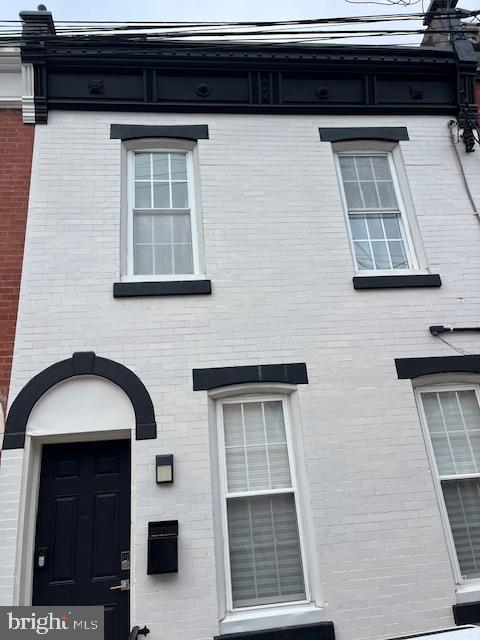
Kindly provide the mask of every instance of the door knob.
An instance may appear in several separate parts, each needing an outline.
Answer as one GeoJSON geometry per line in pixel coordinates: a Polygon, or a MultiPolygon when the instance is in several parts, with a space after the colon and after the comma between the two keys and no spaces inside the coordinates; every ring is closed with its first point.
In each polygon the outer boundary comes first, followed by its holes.
{"type": "Polygon", "coordinates": [[[129,591],[130,589],[130,583],[129,579],[122,579],[120,585],[118,585],[110,587],[110,590],[114,590],[129,591]]]}

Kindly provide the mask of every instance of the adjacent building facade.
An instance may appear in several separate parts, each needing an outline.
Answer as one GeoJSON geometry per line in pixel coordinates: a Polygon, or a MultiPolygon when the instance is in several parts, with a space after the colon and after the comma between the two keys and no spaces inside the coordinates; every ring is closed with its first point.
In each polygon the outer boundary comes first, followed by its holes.
{"type": "Polygon", "coordinates": [[[247,640],[391,638],[461,626],[465,638],[478,632],[463,626],[480,622],[480,361],[477,332],[447,333],[448,327],[476,329],[480,310],[480,223],[474,202],[480,196],[479,153],[467,153],[451,122],[461,131],[475,118],[475,55],[470,43],[459,39],[452,49],[178,44],[118,37],[61,37],[47,11],[22,14],[26,27],[21,59],[34,70],[35,144],[11,394],[0,472],[2,497],[2,604],[104,604],[108,638],[127,638],[131,627],[148,625],[151,640],[207,640],[232,637],[247,640]]]}
{"type": "Polygon", "coordinates": [[[27,212],[34,129],[33,98],[33,82],[30,96],[27,95],[30,69],[26,66],[22,69],[19,47],[0,47],[0,136],[2,143],[2,152],[0,156],[0,247],[0,374],[0,433],[3,437],[4,416],[6,412],[13,352],[27,212]]]}

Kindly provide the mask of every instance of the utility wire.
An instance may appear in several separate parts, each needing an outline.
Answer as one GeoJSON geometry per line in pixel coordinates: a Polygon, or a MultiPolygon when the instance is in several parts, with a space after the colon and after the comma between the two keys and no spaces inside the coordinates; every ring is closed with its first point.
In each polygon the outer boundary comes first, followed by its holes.
{"type": "MultiPolygon", "coordinates": [[[[55,25],[57,36],[67,37],[84,36],[96,41],[102,37],[129,40],[142,38],[177,39],[191,42],[191,38],[211,38],[232,39],[238,43],[243,36],[251,42],[262,42],[266,37],[272,44],[280,42],[279,37],[287,42],[293,38],[293,43],[308,42],[320,42],[326,40],[339,40],[347,38],[370,38],[425,34],[425,29],[378,28],[374,29],[342,29],[335,25],[368,25],[381,22],[393,22],[416,20],[425,17],[425,13],[413,13],[405,15],[395,14],[280,21],[253,21],[231,22],[226,21],[208,22],[130,22],[118,21],[112,22],[90,21],[56,21],[55,25]],[[297,36],[304,36],[301,40],[297,36]]],[[[0,20],[0,40],[1,44],[23,37],[20,28],[22,22],[18,20],[0,20]]],[[[461,17],[477,21],[480,10],[461,13],[461,17]]],[[[448,35],[452,34],[452,29],[435,29],[428,32],[448,35]]],[[[436,17],[450,17],[452,12],[437,12],[436,17]]],[[[55,36],[41,36],[46,40],[55,36]]]]}

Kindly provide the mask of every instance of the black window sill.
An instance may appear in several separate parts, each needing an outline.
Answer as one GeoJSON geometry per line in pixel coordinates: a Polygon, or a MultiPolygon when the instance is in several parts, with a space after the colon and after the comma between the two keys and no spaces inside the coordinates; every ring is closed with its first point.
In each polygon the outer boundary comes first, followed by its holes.
{"type": "Polygon", "coordinates": [[[376,289],[431,287],[439,287],[442,285],[440,275],[436,274],[415,274],[413,275],[393,275],[371,276],[359,276],[353,277],[353,285],[355,290],[376,289]]]}
{"type": "Polygon", "coordinates": [[[207,279],[202,280],[174,281],[157,281],[135,282],[120,282],[114,283],[113,290],[113,298],[132,297],[161,296],[188,295],[211,294],[211,281],[207,279]]]}
{"type": "Polygon", "coordinates": [[[335,635],[333,622],[329,621],[314,624],[253,631],[244,632],[215,636],[214,640],[310,640],[335,640],[335,635]]]}

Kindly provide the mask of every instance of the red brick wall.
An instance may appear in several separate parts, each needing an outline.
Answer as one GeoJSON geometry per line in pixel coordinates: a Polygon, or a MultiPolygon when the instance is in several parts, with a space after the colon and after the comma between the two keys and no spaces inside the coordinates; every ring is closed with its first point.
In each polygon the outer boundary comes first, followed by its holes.
{"type": "Polygon", "coordinates": [[[8,396],[15,332],[27,213],[34,134],[34,126],[23,124],[20,110],[0,110],[0,292],[0,401],[5,413],[8,396]]]}

